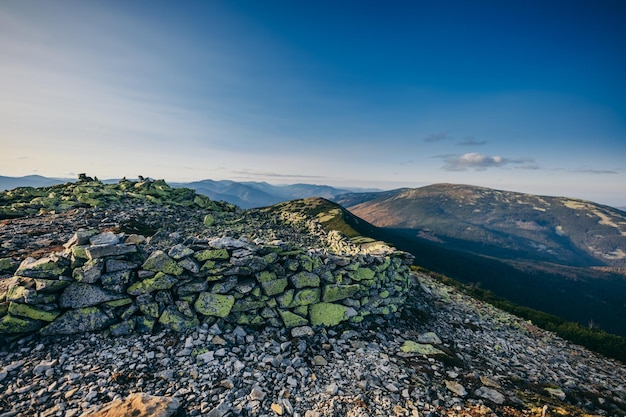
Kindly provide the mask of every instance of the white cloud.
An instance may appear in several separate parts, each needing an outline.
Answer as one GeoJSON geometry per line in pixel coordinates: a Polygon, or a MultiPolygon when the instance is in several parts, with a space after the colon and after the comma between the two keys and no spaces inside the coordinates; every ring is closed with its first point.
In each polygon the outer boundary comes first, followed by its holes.
{"type": "Polygon", "coordinates": [[[503,157],[498,155],[490,156],[475,152],[459,155],[442,155],[438,157],[444,160],[444,164],[443,169],[447,171],[465,171],[469,169],[480,170],[485,170],[489,168],[502,167],[509,165],[513,165],[517,168],[522,168],[529,169],[529,167],[534,165],[534,161],[528,158],[522,159],[512,159],[503,157]]]}

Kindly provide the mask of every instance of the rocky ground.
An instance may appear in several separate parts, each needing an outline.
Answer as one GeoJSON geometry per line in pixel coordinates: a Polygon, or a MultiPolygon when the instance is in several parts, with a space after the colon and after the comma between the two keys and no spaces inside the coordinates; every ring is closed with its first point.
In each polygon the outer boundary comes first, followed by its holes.
{"type": "MultiPolygon", "coordinates": [[[[0,349],[0,416],[87,416],[106,404],[139,393],[160,397],[168,406],[166,415],[193,416],[457,416],[626,415],[626,366],[601,357],[539,329],[525,321],[477,301],[424,275],[416,275],[414,290],[404,312],[388,318],[377,317],[358,324],[350,323],[330,329],[307,328],[254,330],[219,322],[211,327],[201,326],[187,335],[158,330],[155,334],[108,337],[98,334],[57,337],[31,336],[0,349]]],[[[305,247],[324,244],[318,236],[282,224],[276,216],[267,216],[257,211],[213,213],[215,220],[208,228],[204,223],[206,211],[197,208],[165,207],[145,203],[107,209],[79,207],[66,212],[6,220],[0,222],[1,258],[11,257],[16,262],[34,253],[44,254],[65,243],[79,227],[151,234],[151,246],[170,245],[191,235],[228,236],[284,240],[305,247]]]]}

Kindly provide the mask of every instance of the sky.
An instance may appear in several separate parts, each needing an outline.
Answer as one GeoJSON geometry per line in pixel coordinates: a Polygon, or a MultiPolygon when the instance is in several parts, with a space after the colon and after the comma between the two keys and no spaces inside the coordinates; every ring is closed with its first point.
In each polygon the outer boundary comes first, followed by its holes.
{"type": "Polygon", "coordinates": [[[626,1],[515,1],[277,1],[159,1],[2,0],[0,6],[0,176],[39,175],[68,178],[83,172],[101,179],[144,176],[174,182],[206,179],[267,182],[275,184],[305,183],[388,189],[445,182],[469,184],[536,194],[582,198],[615,206],[626,206],[626,1]]]}

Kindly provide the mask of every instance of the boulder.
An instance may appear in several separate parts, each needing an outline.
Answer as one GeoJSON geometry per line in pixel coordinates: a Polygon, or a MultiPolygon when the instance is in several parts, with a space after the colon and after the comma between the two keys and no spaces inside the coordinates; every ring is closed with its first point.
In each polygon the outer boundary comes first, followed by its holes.
{"type": "Polygon", "coordinates": [[[48,278],[57,279],[61,276],[68,274],[68,261],[53,255],[39,259],[37,259],[30,257],[26,258],[20,265],[14,275],[35,278],[48,278]]]}
{"type": "Polygon", "coordinates": [[[162,272],[158,272],[154,277],[148,278],[141,281],[135,283],[128,287],[127,293],[131,295],[139,295],[149,293],[155,291],[162,290],[166,290],[171,288],[178,282],[177,278],[171,275],[162,272]]]}
{"type": "Polygon", "coordinates": [[[436,348],[430,344],[424,344],[415,342],[410,340],[406,340],[400,348],[401,351],[408,354],[423,355],[445,355],[445,353],[439,349],[436,348]]]}
{"type": "Polygon", "coordinates": [[[319,287],[320,283],[320,277],[314,273],[308,272],[301,272],[289,278],[293,286],[298,289],[306,287],[319,287]]]}
{"type": "Polygon", "coordinates": [[[93,306],[109,301],[125,298],[123,294],[116,293],[93,285],[78,283],[71,283],[63,292],[60,297],[59,304],[61,308],[69,308],[74,309],[93,306]]]}
{"type": "Polygon", "coordinates": [[[137,247],[133,244],[116,244],[118,245],[98,246],[94,246],[86,247],[85,249],[88,259],[96,259],[105,257],[110,256],[119,256],[123,255],[137,252],[137,247]]]}
{"type": "Polygon", "coordinates": [[[177,332],[186,332],[192,330],[200,324],[200,322],[198,318],[194,316],[192,317],[188,317],[182,314],[176,307],[172,306],[167,306],[161,315],[159,319],[159,323],[168,328],[177,332]]]}
{"type": "Polygon", "coordinates": [[[177,276],[183,274],[183,268],[173,259],[164,252],[160,250],[157,250],[152,253],[142,266],[142,268],[149,271],[158,272],[162,272],[166,274],[173,275],[177,276]]]}
{"type": "Polygon", "coordinates": [[[194,307],[197,312],[206,316],[225,317],[230,313],[235,302],[235,298],[230,295],[224,295],[202,292],[199,296],[197,301],[195,302],[194,307]]]}
{"type": "Polygon", "coordinates": [[[324,302],[328,302],[328,303],[341,300],[352,297],[355,293],[361,289],[361,286],[358,284],[344,285],[339,285],[332,284],[324,286],[324,289],[322,298],[324,302]]]}
{"type": "Polygon", "coordinates": [[[102,330],[115,323],[116,319],[110,316],[97,307],[87,307],[74,310],[70,310],[45,327],[41,331],[41,335],[53,335],[72,334],[102,330]]]}
{"type": "Polygon", "coordinates": [[[309,306],[309,312],[311,323],[311,325],[315,325],[334,326],[349,319],[357,314],[353,308],[342,305],[330,303],[319,303],[309,306]]]}

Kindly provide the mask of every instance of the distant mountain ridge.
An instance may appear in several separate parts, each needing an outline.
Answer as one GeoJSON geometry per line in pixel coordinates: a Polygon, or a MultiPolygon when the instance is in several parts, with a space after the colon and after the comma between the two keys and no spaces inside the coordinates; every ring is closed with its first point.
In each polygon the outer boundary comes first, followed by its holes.
{"type": "MultiPolygon", "coordinates": [[[[357,188],[343,189],[324,185],[306,184],[274,185],[264,182],[239,182],[228,180],[215,180],[208,179],[192,182],[170,182],[171,187],[189,188],[214,200],[219,200],[234,204],[244,209],[264,207],[287,201],[312,197],[319,197],[331,199],[339,195],[362,190],[357,188]]],[[[19,187],[43,187],[75,181],[77,179],[61,178],[51,178],[35,175],[21,177],[10,177],[0,176],[0,191],[8,190],[19,187]]],[[[104,179],[104,184],[117,183],[119,179],[104,179]]],[[[372,191],[375,189],[363,189],[362,191],[372,191]]]]}
{"type": "Polygon", "coordinates": [[[69,181],[64,179],[52,178],[45,177],[38,175],[28,175],[30,176],[16,177],[0,176],[0,191],[8,190],[13,189],[19,187],[43,187],[60,184],[69,181]]]}
{"type": "Polygon", "coordinates": [[[215,200],[223,200],[235,204],[244,209],[264,207],[291,200],[313,197],[332,198],[351,191],[346,189],[340,189],[324,185],[303,184],[281,185],[274,185],[264,182],[238,182],[227,180],[203,180],[189,183],[172,183],[173,186],[180,186],[190,188],[215,200]]]}

